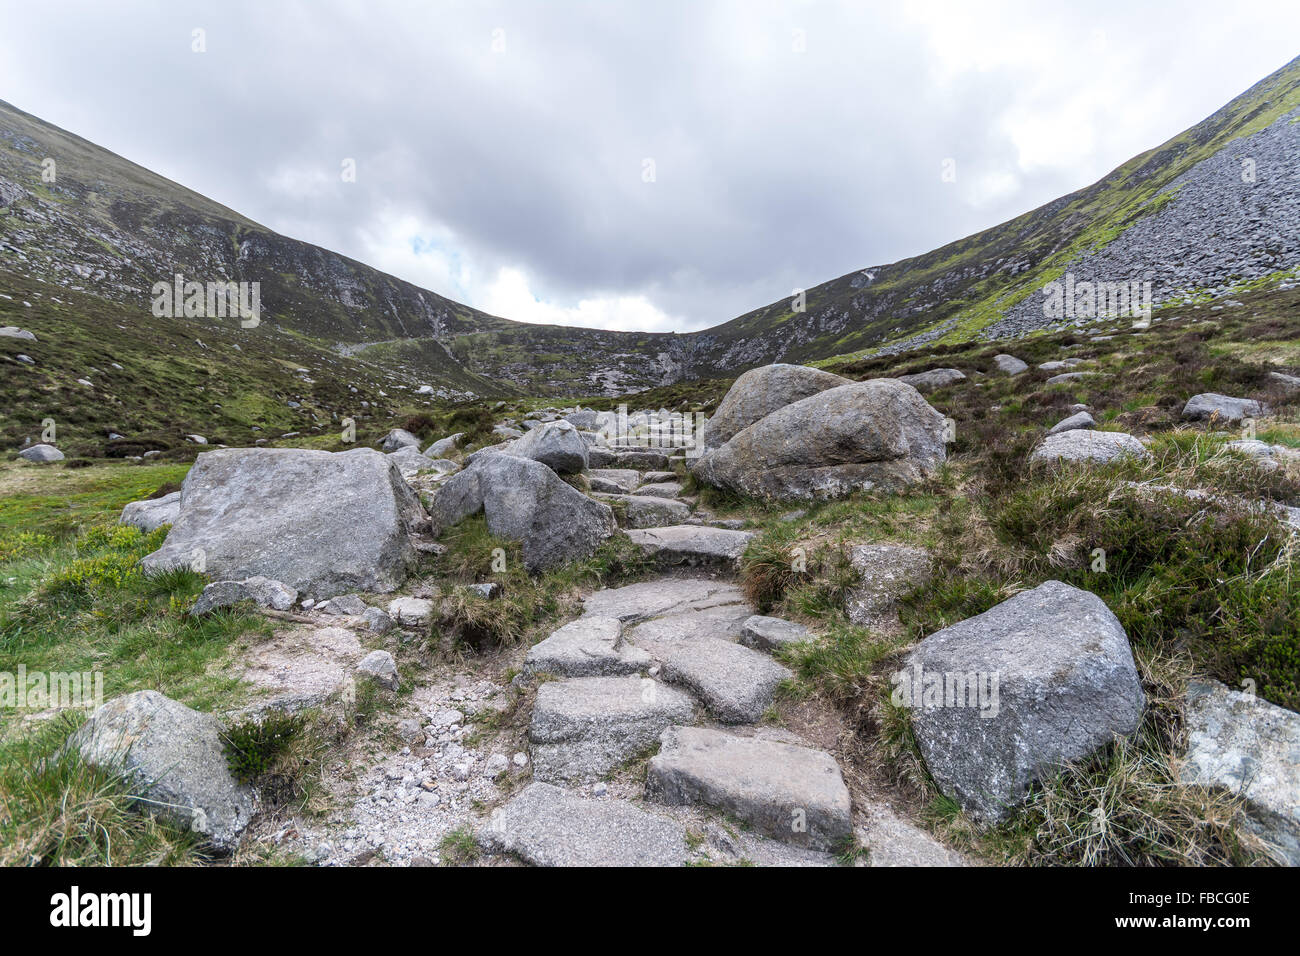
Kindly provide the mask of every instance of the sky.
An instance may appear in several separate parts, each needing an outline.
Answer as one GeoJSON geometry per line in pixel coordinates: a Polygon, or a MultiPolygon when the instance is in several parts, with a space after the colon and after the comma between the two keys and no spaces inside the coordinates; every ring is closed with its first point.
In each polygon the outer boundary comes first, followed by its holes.
{"type": "Polygon", "coordinates": [[[0,0],[0,99],[95,142],[284,234],[332,249],[479,309],[516,320],[644,331],[703,329],[851,271],[916,255],[1001,222],[1095,181],[1122,162],[1191,126],[1298,54],[1300,2],[1141,2],[818,2],[814,0],[474,0],[470,2],[258,0],[128,2],[0,0]]]}

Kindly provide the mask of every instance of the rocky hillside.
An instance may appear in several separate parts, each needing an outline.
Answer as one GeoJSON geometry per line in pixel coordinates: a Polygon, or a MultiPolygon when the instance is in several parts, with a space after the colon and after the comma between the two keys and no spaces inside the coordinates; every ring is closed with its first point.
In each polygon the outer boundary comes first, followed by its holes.
{"type": "MultiPolygon", "coordinates": [[[[490,316],[321,248],[281,236],[216,203],[6,104],[0,103],[0,253],[14,274],[135,309],[146,323],[149,287],[179,271],[189,277],[261,282],[264,327],[248,334],[287,334],[460,397],[522,393],[578,396],[615,395],[690,379],[726,377],[771,361],[805,362],[977,338],[1014,337],[1061,324],[1043,314],[1041,288],[1068,273],[1080,281],[1151,282],[1153,304],[1179,303],[1191,296],[1224,295],[1300,264],[1300,62],[1298,58],[1187,131],[1124,164],[1098,182],[1005,223],[918,257],[860,270],[809,289],[804,312],[783,299],[709,330],[683,335],[623,333],[525,324],[490,316]],[[56,180],[44,182],[42,162],[56,161],[56,180]]],[[[86,307],[87,333],[103,320],[86,307]]]]}

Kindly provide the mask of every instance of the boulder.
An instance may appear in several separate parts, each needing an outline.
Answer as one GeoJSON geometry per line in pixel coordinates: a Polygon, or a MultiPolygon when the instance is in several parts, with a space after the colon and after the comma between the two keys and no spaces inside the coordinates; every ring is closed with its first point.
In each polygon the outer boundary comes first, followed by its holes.
{"type": "Polygon", "coordinates": [[[959,370],[951,368],[937,368],[918,373],[898,376],[897,381],[903,382],[921,391],[933,391],[965,380],[967,376],[959,370]]]}
{"type": "Polygon", "coordinates": [[[1081,411],[1064,419],[1049,429],[1049,434],[1053,435],[1068,431],[1094,428],[1096,424],[1095,419],[1086,411],[1081,411]]]}
{"type": "Polygon", "coordinates": [[[678,525],[686,521],[690,516],[690,508],[686,503],[672,499],[634,495],[604,495],[605,500],[621,503],[627,528],[640,529],[678,525]]]}
{"type": "Polygon", "coordinates": [[[247,600],[259,605],[286,612],[297,601],[298,593],[281,582],[257,576],[241,581],[217,581],[206,586],[190,612],[194,615],[204,615],[218,608],[231,606],[247,600]]]}
{"type": "Polygon", "coordinates": [[[1023,361],[1015,357],[1008,354],[999,354],[994,357],[993,361],[998,370],[1006,374],[1014,376],[1027,370],[1029,366],[1023,361]]]}
{"type": "Polygon", "coordinates": [[[850,564],[859,576],[859,583],[849,591],[846,597],[846,611],[851,623],[860,626],[873,627],[894,621],[898,599],[930,581],[932,573],[933,560],[929,552],[921,548],[894,544],[854,545],[850,550],[850,564]]]}
{"type": "Polygon", "coordinates": [[[417,447],[412,445],[405,445],[387,455],[398,467],[401,474],[405,477],[429,471],[445,474],[458,470],[459,466],[453,462],[441,459],[432,459],[420,453],[417,447]]]}
{"type": "Polygon", "coordinates": [[[404,627],[417,628],[427,625],[433,613],[433,602],[428,599],[406,596],[393,599],[388,606],[387,613],[391,620],[404,627]]]}
{"type": "Polygon", "coordinates": [[[510,447],[508,454],[540,462],[559,474],[574,474],[582,471],[588,466],[588,449],[574,425],[562,420],[542,424],[530,430],[510,447]]]}
{"type": "Polygon", "coordinates": [[[533,460],[504,455],[490,455],[476,460],[470,467],[449,478],[437,492],[430,507],[436,529],[448,529],[467,516],[483,511],[491,534],[522,543],[525,566],[532,573],[590,556],[617,529],[611,507],[592,499],[566,484],[548,466],[533,460]]]}
{"type": "Polygon", "coordinates": [[[1044,384],[1049,385],[1053,385],[1066,384],[1083,380],[1096,374],[1095,372],[1066,372],[1049,377],[1044,384]]]}
{"type": "Polygon", "coordinates": [[[726,394],[704,430],[704,446],[707,451],[718,448],[742,430],[782,407],[832,388],[847,384],[850,380],[815,368],[788,364],[776,364],[749,370],[738,377],[726,394]]]}
{"type": "Polygon", "coordinates": [[[459,447],[461,442],[464,437],[464,433],[456,433],[432,443],[424,452],[424,456],[430,459],[442,459],[454,453],[459,447]]]}
{"type": "Polygon", "coordinates": [[[50,444],[38,443],[23,449],[19,453],[19,457],[34,463],[50,463],[63,460],[65,456],[60,450],[50,444]]]}
{"type": "Polygon", "coordinates": [[[0,337],[4,337],[18,339],[28,341],[37,341],[36,336],[31,331],[14,326],[5,326],[0,328],[0,337]]]}
{"type": "Polygon", "coordinates": [[[685,828],[675,821],[651,813],[624,800],[585,799],[548,783],[534,782],[493,813],[487,825],[478,834],[479,841],[491,851],[511,854],[533,866],[611,867],[651,867],[684,865],[690,857],[685,828]]]}
{"type": "Polygon", "coordinates": [[[401,585],[416,554],[410,535],[425,518],[420,503],[391,460],[374,450],[360,448],[338,453],[312,450],[259,448],[255,449],[221,449],[200,454],[182,484],[179,513],[162,547],[142,560],[147,571],[189,565],[228,581],[264,575],[316,599],[350,591],[387,592],[401,585]]]}
{"type": "Polygon", "coordinates": [[[1034,449],[1029,458],[1030,463],[1107,463],[1127,457],[1150,459],[1150,453],[1139,440],[1126,433],[1074,429],[1050,435],[1034,449]]]}
{"type": "Polygon", "coordinates": [[[139,799],[138,808],[200,835],[218,851],[229,853],[236,847],[256,808],[252,789],[237,782],[230,771],[222,744],[220,726],[215,716],[193,710],[157,692],[146,689],[110,700],[94,711],[86,723],[69,738],[68,748],[77,750],[88,764],[124,774],[139,799]]]}
{"type": "Polygon", "coordinates": [[[173,524],[179,514],[180,502],[180,492],[176,491],[155,499],[147,499],[128,503],[124,508],[119,519],[120,523],[137,527],[146,532],[151,532],[165,524],[173,524]]]}
{"type": "Polygon", "coordinates": [[[927,767],[942,791],[980,820],[997,821],[1024,798],[1031,784],[1056,770],[1062,763],[1082,759],[1119,736],[1136,731],[1146,701],[1124,629],[1098,596],[1057,581],[1050,581],[1021,593],[986,612],[930,635],[908,656],[903,670],[894,675],[895,701],[910,709],[913,730],[927,767]]]}
{"type": "Polygon", "coordinates": [[[586,475],[591,491],[614,494],[630,494],[640,483],[642,479],[642,473],[633,469],[590,469],[586,475]]]}
{"type": "Polygon", "coordinates": [[[1270,844],[1274,858],[1284,866],[1300,866],[1300,715],[1252,695],[1236,691],[1218,682],[1193,682],[1188,689],[1185,723],[1188,735],[1188,750],[1178,772],[1182,783],[1229,791],[1244,798],[1251,829],[1270,844]]]}
{"type": "Polygon", "coordinates": [[[930,406],[912,386],[895,380],[879,379],[835,387],[783,407],[739,432],[724,445],[697,460],[692,469],[706,483],[756,497],[783,499],[832,498],[875,487],[893,490],[916,482],[934,473],[946,457],[944,416],[930,406]]]}
{"type": "Polygon", "coordinates": [[[404,447],[413,446],[418,451],[420,441],[418,437],[405,429],[393,429],[385,435],[381,442],[381,450],[387,453],[395,452],[404,447]]]}
{"type": "Polygon", "coordinates": [[[590,431],[594,429],[598,426],[598,415],[600,414],[593,410],[581,409],[564,414],[563,420],[567,421],[581,431],[590,431]]]}
{"type": "Polygon", "coordinates": [[[822,851],[836,851],[852,833],[850,796],[836,761],[827,753],[765,736],[744,736],[712,729],[674,726],[662,733],[660,750],[648,765],[646,791],[649,798],[672,806],[703,805],[713,807],[752,826],[756,831],[778,840],[822,851]]]}
{"type": "Polygon", "coordinates": [[[1183,407],[1182,418],[1189,420],[1212,420],[1216,422],[1228,424],[1237,423],[1249,418],[1258,418],[1268,414],[1268,405],[1255,400],[1231,397],[1215,393],[1203,393],[1191,397],[1183,407]]]}
{"type": "Polygon", "coordinates": [[[1300,376],[1291,375],[1279,372],[1269,372],[1267,377],[1270,385],[1278,389],[1284,394],[1288,395],[1300,392],[1300,376]]]}

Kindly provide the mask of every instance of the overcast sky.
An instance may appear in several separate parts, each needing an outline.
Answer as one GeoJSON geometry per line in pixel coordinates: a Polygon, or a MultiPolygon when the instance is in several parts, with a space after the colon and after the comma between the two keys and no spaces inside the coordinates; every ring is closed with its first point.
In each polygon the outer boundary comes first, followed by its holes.
{"type": "Polygon", "coordinates": [[[1119,164],[1195,123],[1300,52],[1300,2],[1266,2],[903,3],[687,0],[456,2],[144,2],[0,0],[0,97],[208,196],[279,232],[330,248],[475,307],[518,320],[643,330],[702,329],[849,271],[915,255],[1000,222],[1094,181],[1119,164]],[[355,182],[343,181],[348,159],[355,161],[355,182]]]}

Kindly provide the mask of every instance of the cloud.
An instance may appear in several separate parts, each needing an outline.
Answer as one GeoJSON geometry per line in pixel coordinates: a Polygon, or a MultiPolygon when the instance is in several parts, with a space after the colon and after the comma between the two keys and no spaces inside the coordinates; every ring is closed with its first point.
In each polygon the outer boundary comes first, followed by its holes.
{"type": "Polygon", "coordinates": [[[713,325],[838,275],[916,254],[990,226],[1082,186],[1199,120],[1293,56],[1300,6],[1259,2],[1243,17],[1207,0],[1146,5],[1110,0],[1092,4],[913,2],[896,6],[763,0],[613,4],[564,0],[462,4],[230,2],[218,6],[181,0],[112,7],[95,0],[10,5],[0,43],[0,88],[13,104],[101,144],[279,231],[344,253],[476,307],[517,319],[684,331],[713,325]],[[191,50],[195,28],[205,30],[206,53],[191,50]],[[356,160],[354,183],[339,175],[345,159],[356,160]],[[942,178],[942,160],[955,160],[956,179],[942,178]]]}

